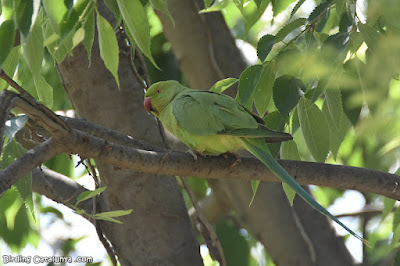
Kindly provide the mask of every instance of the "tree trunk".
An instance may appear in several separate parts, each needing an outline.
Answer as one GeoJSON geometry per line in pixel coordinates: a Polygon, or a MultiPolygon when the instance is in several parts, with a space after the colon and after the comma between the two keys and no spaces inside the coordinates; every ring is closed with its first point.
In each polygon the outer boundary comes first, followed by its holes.
{"type": "MultiPolygon", "coordinates": [[[[97,162],[101,180],[107,189],[102,193],[100,211],[107,211],[125,209],[133,209],[132,214],[120,218],[122,225],[108,222],[99,222],[104,234],[112,244],[122,265],[203,265],[199,250],[199,245],[195,237],[180,190],[174,177],[149,175],[117,168],[107,164],[97,162]]],[[[143,89],[131,70],[128,53],[120,52],[119,76],[120,80],[120,88],[118,88],[112,75],[105,67],[100,57],[97,38],[95,38],[92,53],[90,67],[86,51],[81,44],[74,51],[74,55],[65,59],[58,67],[65,88],[78,115],[83,118],[157,145],[161,145],[161,141],[154,118],[146,114],[143,108],[143,89]]],[[[127,51],[123,37],[119,37],[120,51],[127,51]]],[[[104,16],[109,19],[112,16],[109,11],[104,16]]]]}

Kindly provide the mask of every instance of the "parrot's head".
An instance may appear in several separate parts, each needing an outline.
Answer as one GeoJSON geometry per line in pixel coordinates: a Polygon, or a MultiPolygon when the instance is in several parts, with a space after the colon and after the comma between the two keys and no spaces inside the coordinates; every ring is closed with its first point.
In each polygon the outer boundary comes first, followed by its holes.
{"type": "Polygon", "coordinates": [[[146,111],[152,113],[158,117],[160,113],[175,97],[181,91],[186,88],[178,82],[173,80],[163,81],[155,83],[149,87],[145,94],[144,107],[146,111]]]}

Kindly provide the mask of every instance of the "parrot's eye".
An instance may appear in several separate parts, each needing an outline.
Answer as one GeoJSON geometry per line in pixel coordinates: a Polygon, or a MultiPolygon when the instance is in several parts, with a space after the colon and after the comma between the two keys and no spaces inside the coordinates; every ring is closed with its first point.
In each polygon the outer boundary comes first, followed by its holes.
{"type": "Polygon", "coordinates": [[[161,93],[161,89],[157,89],[156,91],[158,94],[161,93]]]}

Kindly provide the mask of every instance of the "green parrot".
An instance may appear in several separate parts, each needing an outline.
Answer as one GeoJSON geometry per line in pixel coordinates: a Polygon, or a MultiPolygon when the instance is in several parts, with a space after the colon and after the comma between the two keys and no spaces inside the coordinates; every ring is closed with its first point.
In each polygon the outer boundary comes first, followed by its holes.
{"type": "Polygon", "coordinates": [[[284,182],[288,184],[291,188],[311,206],[340,225],[355,237],[367,244],[369,243],[346,226],[311,197],[281,166],[270,153],[266,143],[270,143],[291,140],[292,136],[287,133],[274,131],[266,127],[263,120],[230,97],[226,95],[208,91],[193,90],[182,85],[175,80],[156,82],[145,93],[144,107],[147,112],[151,112],[162,122],[163,126],[191,149],[199,153],[209,155],[217,155],[244,149],[251,153],[262,162],[284,182]]]}

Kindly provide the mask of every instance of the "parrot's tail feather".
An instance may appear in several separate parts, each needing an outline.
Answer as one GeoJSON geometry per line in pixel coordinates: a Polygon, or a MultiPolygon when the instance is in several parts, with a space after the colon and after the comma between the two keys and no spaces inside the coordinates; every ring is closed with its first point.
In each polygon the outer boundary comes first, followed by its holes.
{"type": "Polygon", "coordinates": [[[321,213],[327,216],[341,226],[346,230],[352,235],[361,241],[369,247],[371,247],[368,241],[357,234],[350,229],[340,221],[311,197],[281,166],[270,153],[267,146],[262,139],[247,139],[243,138],[243,142],[248,151],[250,152],[262,162],[276,175],[284,182],[288,184],[294,191],[310,205],[321,213]]]}

